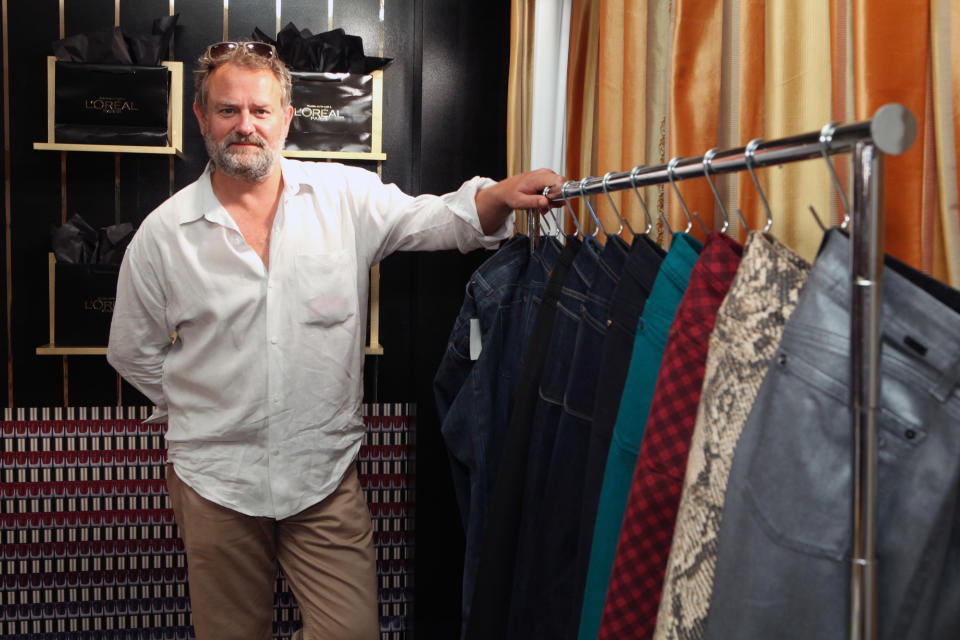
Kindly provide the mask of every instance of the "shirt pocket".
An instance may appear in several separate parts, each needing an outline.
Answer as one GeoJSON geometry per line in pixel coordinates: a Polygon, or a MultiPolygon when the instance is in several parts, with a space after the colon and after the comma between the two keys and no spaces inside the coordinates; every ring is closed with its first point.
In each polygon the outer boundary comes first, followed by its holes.
{"type": "Polygon", "coordinates": [[[341,323],[356,314],[358,297],[355,267],[352,261],[344,251],[334,253],[297,255],[295,259],[298,301],[298,318],[299,322],[330,326],[341,323]]]}

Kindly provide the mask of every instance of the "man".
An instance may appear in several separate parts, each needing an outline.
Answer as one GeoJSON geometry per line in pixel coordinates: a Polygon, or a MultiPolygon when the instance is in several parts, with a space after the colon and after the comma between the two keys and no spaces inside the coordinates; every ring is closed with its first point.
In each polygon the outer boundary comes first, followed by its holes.
{"type": "Polygon", "coordinates": [[[360,414],[368,268],[395,250],[491,247],[511,233],[511,209],[545,207],[544,187],[561,185],[561,176],[544,169],[497,182],[473,178],[452,194],[411,198],[366,170],[330,163],[301,163],[279,157],[292,117],[290,76],[270,44],[225,42],[210,46],[197,63],[195,112],[211,159],[202,177],[170,198],[145,219],[127,251],[121,268],[108,352],[109,362],[168,416],[168,488],[187,553],[194,627],[198,638],[261,639],[270,637],[276,562],[283,568],[304,616],[304,638],[372,639],[378,636],[377,591],[371,521],[357,477],[355,460],[364,431],[360,414]]]}

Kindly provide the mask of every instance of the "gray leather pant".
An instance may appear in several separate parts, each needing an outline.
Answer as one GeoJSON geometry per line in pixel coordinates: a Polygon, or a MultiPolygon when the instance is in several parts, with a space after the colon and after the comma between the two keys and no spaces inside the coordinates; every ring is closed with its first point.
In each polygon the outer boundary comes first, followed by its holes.
{"type": "MultiPolygon", "coordinates": [[[[846,638],[848,625],[851,542],[851,418],[849,391],[849,242],[840,232],[830,231],[759,392],[736,449],[722,513],[718,557],[706,637],[712,640],[846,638]]],[[[960,510],[957,503],[960,462],[960,294],[900,264],[894,271],[889,260],[883,278],[881,401],[878,413],[878,601],[880,639],[956,639],[960,623],[960,510]]]]}

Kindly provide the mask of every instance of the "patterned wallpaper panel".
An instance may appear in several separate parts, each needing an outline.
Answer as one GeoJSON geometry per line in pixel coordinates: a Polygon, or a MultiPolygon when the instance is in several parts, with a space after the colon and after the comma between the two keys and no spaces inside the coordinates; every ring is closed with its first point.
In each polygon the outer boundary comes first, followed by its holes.
{"type": "MultiPolygon", "coordinates": [[[[6,409],[0,427],[0,568],[0,637],[61,640],[192,638],[186,563],[163,478],[166,459],[163,424],[146,424],[147,408],[70,408],[58,409],[6,409]]],[[[412,636],[415,411],[413,405],[395,404],[364,404],[366,437],[358,458],[360,475],[373,519],[379,583],[381,640],[403,640],[412,636]]],[[[288,638],[301,626],[298,608],[282,574],[277,577],[274,636],[288,638]]]]}

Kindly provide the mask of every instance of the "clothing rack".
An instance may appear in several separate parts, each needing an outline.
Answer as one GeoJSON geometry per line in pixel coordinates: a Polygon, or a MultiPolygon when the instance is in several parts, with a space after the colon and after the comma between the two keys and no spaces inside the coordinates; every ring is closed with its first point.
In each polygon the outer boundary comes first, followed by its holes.
{"type": "Polygon", "coordinates": [[[850,336],[851,356],[850,400],[853,436],[852,483],[852,556],[851,561],[849,639],[854,640],[874,640],[878,637],[877,620],[876,512],[877,410],[879,403],[880,329],[883,258],[883,154],[901,154],[911,146],[917,135],[916,119],[907,107],[893,102],[878,109],[871,120],[836,126],[829,124],[819,131],[768,141],[755,140],[746,146],[684,159],[675,158],[667,165],[639,167],[627,172],[611,173],[603,178],[586,178],[567,193],[566,184],[561,194],[544,193],[556,207],[566,199],[687,179],[703,178],[708,174],[723,174],[816,158],[848,152],[853,154],[852,222],[850,226],[851,258],[850,264],[851,292],[850,336]]]}

